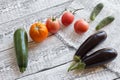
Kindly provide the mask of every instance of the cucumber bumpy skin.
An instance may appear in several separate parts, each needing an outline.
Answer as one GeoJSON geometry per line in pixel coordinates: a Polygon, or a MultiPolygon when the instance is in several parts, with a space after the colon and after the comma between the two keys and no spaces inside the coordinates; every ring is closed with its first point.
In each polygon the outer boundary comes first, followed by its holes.
{"type": "Polygon", "coordinates": [[[100,3],[96,5],[92,12],[90,16],[90,20],[93,21],[94,21],[98,14],[100,13],[104,6],[103,3],[100,3]]]}
{"type": "Polygon", "coordinates": [[[115,18],[113,16],[109,16],[105,18],[101,21],[99,23],[96,27],[96,30],[99,30],[106,26],[114,21],[115,18]]]}
{"type": "Polygon", "coordinates": [[[14,34],[14,43],[16,55],[17,61],[17,63],[19,67],[20,72],[22,72],[23,73],[26,69],[28,61],[28,37],[26,31],[23,29],[17,29],[14,34]]]}

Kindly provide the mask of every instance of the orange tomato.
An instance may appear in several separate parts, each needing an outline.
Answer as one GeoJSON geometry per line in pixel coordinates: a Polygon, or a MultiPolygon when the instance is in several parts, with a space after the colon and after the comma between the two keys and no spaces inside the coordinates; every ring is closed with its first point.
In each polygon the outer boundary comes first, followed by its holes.
{"type": "Polygon", "coordinates": [[[44,26],[46,25],[40,22],[36,22],[38,23],[35,23],[31,25],[29,33],[31,38],[32,38],[33,41],[37,42],[41,42],[45,39],[46,39],[48,35],[48,31],[46,26],[44,26]]]}

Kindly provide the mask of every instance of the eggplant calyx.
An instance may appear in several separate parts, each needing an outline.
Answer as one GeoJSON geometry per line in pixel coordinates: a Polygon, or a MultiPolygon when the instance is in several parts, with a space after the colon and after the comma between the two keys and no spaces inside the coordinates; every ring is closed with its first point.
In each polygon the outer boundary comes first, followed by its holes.
{"type": "Polygon", "coordinates": [[[75,55],[73,58],[73,61],[78,62],[82,61],[81,60],[80,57],[75,55]]]}
{"type": "Polygon", "coordinates": [[[85,63],[81,62],[81,60],[78,62],[74,61],[70,66],[68,69],[68,72],[74,70],[81,70],[85,69],[85,63]]]}

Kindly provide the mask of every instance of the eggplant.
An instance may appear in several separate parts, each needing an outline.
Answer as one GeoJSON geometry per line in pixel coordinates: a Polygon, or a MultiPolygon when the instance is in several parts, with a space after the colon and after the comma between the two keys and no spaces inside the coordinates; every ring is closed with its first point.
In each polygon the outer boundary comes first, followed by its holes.
{"type": "Polygon", "coordinates": [[[75,62],[72,64],[73,65],[69,67],[68,71],[70,71],[74,70],[79,69],[79,70],[87,68],[92,67],[103,65],[110,62],[116,58],[117,56],[117,51],[115,49],[109,48],[104,48],[102,49],[101,49],[88,56],[81,61],[77,62],[75,62]]]}
{"type": "Polygon", "coordinates": [[[90,51],[102,42],[107,38],[107,35],[105,31],[98,31],[98,32],[92,35],[86,39],[76,52],[75,54],[75,58],[76,56],[80,57],[81,60],[89,51],[90,51]]]}
{"type": "MultiPolygon", "coordinates": [[[[89,51],[90,51],[102,42],[107,38],[107,35],[105,31],[99,31],[95,33],[86,39],[83,43],[78,49],[75,54],[73,58],[73,64],[71,64],[71,65],[68,69],[68,71],[72,69],[70,68],[77,67],[79,66],[77,65],[81,66],[81,62],[83,61],[84,57],[86,57],[89,51]]],[[[83,62],[82,65],[83,69],[85,65],[83,62]]]]}
{"type": "Polygon", "coordinates": [[[83,62],[85,63],[86,67],[86,68],[91,67],[102,65],[112,61],[113,60],[117,57],[117,51],[115,49],[109,48],[103,48],[105,49],[101,49],[88,56],[85,58],[84,58],[83,62]]]}

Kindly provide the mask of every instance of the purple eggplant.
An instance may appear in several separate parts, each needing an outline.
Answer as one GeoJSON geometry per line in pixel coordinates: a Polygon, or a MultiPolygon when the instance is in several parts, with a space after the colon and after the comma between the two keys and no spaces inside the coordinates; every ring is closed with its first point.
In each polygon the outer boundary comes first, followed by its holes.
{"type": "Polygon", "coordinates": [[[83,60],[78,62],[74,62],[72,66],[69,67],[68,71],[79,69],[83,69],[87,68],[92,67],[103,65],[110,62],[116,58],[117,57],[117,53],[115,49],[109,48],[103,48],[105,49],[101,49],[88,56],[86,56],[83,60]]]}
{"type": "MultiPolygon", "coordinates": [[[[97,31],[99,32],[95,33],[86,39],[83,43],[78,49],[75,54],[73,58],[73,64],[69,67],[68,71],[73,67],[77,66],[78,64],[80,66],[82,61],[84,58],[85,57],[86,57],[89,51],[90,51],[102,42],[107,38],[107,35],[105,31],[97,31]]],[[[84,63],[82,64],[83,68],[85,65],[83,65],[84,63]]]]}
{"type": "Polygon", "coordinates": [[[101,49],[88,56],[85,57],[83,61],[85,64],[87,69],[87,67],[92,67],[102,65],[107,63],[110,62],[116,58],[117,54],[116,50],[111,48],[103,48],[105,49],[101,49]]]}
{"type": "Polygon", "coordinates": [[[98,31],[98,32],[94,34],[87,38],[88,39],[84,41],[84,42],[79,48],[75,54],[75,56],[78,56],[82,59],[87,53],[98,45],[102,42],[107,38],[107,35],[105,31],[98,31]]]}

